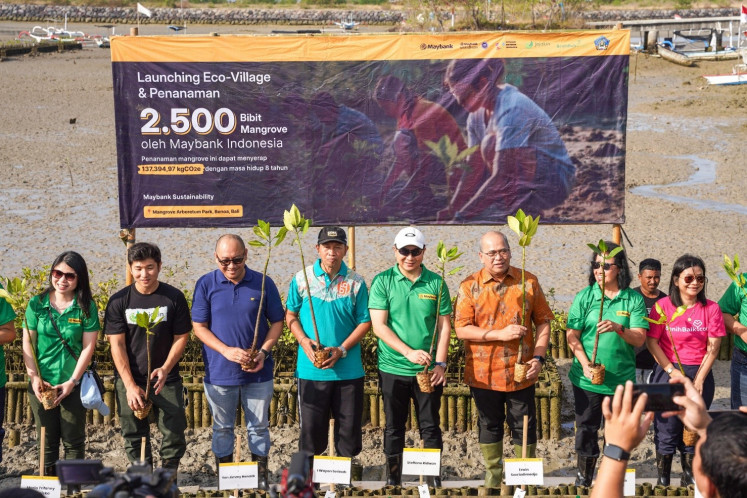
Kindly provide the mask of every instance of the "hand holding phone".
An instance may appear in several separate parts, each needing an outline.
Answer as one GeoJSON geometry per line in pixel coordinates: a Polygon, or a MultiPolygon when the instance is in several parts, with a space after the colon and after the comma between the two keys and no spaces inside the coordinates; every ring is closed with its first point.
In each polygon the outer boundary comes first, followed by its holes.
{"type": "Polygon", "coordinates": [[[648,397],[646,401],[645,411],[649,412],[662,412],[679,411],[683,409],[673,401],[673,396],[683,396],[685,393],[685,385],[678,383],[662,383],[660,384],[634,384],[633,389],[633,402],[635,402],[642,393],[646,393],[648,397]]]}

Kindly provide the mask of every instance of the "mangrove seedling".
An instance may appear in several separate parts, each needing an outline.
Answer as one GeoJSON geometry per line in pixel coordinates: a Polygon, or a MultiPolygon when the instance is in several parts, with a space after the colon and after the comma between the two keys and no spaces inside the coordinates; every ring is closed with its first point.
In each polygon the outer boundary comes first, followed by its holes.
{"type": "MultiPolygon", "coordinates": [[[[521,278],[522,278],[522,299],[520,319],[520,324],[530,329],[531,325],[526,323],[526,284],[525,279],[526,247],[530,245],[532,238],[536,233],[540,217],[533,218],[531,215],[526,215],[520,208],[514,216],[508,216],[507,221],[508,227],[519,236],[519,244],[522,249],[521,278]]],[[[523,359],[524,347],[523,338],[520,338],[518,346],[517,359],[515,364],[514,377],[515,382],[519,383],[525,381],[528,366],[523,359]]]]}
{"type": "MultiPolygon", "coordinates": [[[[592,375],[591,384],[600,385],[604,382],[605,372],[605,365],[597,364],[596,359],[600,334],[597,329],[593,349],[590,368],[592,375]]],[[[597,245],[589,243],[588,246],[596,255],[600,256],[602,260],[603,265],[607,259],[614,258],[618,253],[622,251],[622,247],[617,247],[609,251],[604,240],[600,239],[597,245]]],[[[606,283],[606,271],[602,270],[601,295],[598,323],[602,321],[604,306],[604,291],[606,283]]]]}
{"type": "Polygon", "coordinates": [[[437,143],[429,140],[424,141],[425,144],[431,151],[444,165],[447,175],[451,174],[455,168],[463,169],[467,167],[464,162],[469,156],[479,148],[478,144],[460,151],[457,143],[452,141],[448,135],[443,135],[437,143]]]}
{"type": "Polygon", "coordinates": [[[144,311],[138,312],[135,317],[136,324],[145,330],[147,366],[146,388],[144,401],[145,401],[144,407],[133,411],[135,416],[140,419],[145,419],[148,415],[152,406],[152,402],[149,398],[151,389],[151,381],[152,365],[150,340],[150,336],[154,335],[153,329],[163,320],[163,316],[159,316],[160,307],[155,307],[150,315],[144,311]]]}
{"type": "MultiPolygon", "coordinates": [[[[462,266],[452,269],[447,273],[446,268],[446,264],[457,260],[463,253],[458,252],[458,246],[447,249],[442,241],[438,241],[436,251],[438,262],[436,265],[442,279],[440,283],[436,303],[436,320],[428,353],[433,361],[435,356],[434,349],[436,344],[439,330],[438,323],[439,312],[446,276],[450,276],[461,270],[462,266]]],[[[423,371],[416,374],[416,379],[421,391],[425,393],[430,393],[434,390],[430,380],[429,370],[430,362],[424,366],[423,371]]]]}
{"type": "MultiPolygon", "coordinates": [[[[295,204],[293,204],[290,210],[285,210],[283,216],[284,226],[287,231],[293,233],[295,238],[293,243],[297,244],[300,252],[302,267],[302,271],[307,289],[311,289],[310,288],[301,241],[301,236],[306,234],[312,223],[310,219],[304,218],[295,204]]],[[[315,351],[313,365],[318,368],[322,368],[323,363],[330,357],[331,351],[329,348],[325,348],[321,343],[314,312],[311,296],[309,296],[309,300],[310,316],[315,334],[316,344],[312,346],[315,351]]]]}
{"type": "Polygon", "coordinates": [[[276,235],[272,236],[270,223],[258,219],[257,225],[252,228],[257,239],[249,241],[249,245],[255,247],[266,247],[267,250],[265,262],[262,274],[260,300],[255,324],[253,340],[251,346],[247,351],[249,355],[249,361],[245,364],[241,364],[242,370],[247,371],[253,370],[256,366],[256,357],[260,351],[257,348],[259,326],[263,315],[263,306],[265,298],[265,286],[267,271],[271,256],[271,248],[280,244],[284,239],[288,230],[283,226],[276,235]]]}
{"type": "Polygon", "coordinates": [[[747,297],[747,279],[743,273],[741,272],[739,258],[738,254],[734,254],[733,262],[727,255],[724,255],[724,260],[723,267],[729,277],[743,292],[747,297]]]}

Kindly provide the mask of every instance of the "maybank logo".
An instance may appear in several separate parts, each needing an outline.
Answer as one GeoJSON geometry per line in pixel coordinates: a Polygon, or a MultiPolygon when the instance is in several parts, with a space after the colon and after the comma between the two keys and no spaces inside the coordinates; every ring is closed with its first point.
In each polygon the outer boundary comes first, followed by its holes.
{"type": "Polygon", "coordinates": [[[450,44],[429,44],[423,43],[419,46],[421,50],[437,50],[452,49],[454,45],[450,44]]]}
{"type": "Polygon", "coordinates": [[[429,294],[421,293],[419,295],[418,293],[418,298],[421,299],[427,300],[431,300],[435,301],[437,298],[437,296],[433,294],[429,294]]]}
{"type": "Polygon", "coordinates": [[[601,36],[594,40],[594,42],[596,49],[601,51],[606,50],[609,48],[610,40],[604,36],[601,36]]]}

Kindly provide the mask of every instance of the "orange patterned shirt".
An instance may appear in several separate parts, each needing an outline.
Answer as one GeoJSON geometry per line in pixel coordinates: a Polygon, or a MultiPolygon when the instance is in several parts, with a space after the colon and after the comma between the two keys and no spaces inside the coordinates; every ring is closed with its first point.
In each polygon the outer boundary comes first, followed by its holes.
{"type": "MultiPolygon", "coordinates": [[[[521,270],[511,266],[501,281],[495,280],[485,268],[468,277],[460,284],[455,311],[455,328],[471,325],[487,329],[501,329],[513,323],[520,323],[522,295],[521,270]]],[[[529,379],[517,384],[513,379],[519,340],[509,341],[473,342],[466,340],[465,344],[466,358],[464,382],[472,387],[508,392],[528,388],[535,382],[529,379]]],[[[530,331],[524,338],[523,361],[527,361],[533,357],[535,334],[532,325],[536,326],[552,321],[554,317],[536,277],[525,270],[527,315],[525,322],[530,331]]]]}

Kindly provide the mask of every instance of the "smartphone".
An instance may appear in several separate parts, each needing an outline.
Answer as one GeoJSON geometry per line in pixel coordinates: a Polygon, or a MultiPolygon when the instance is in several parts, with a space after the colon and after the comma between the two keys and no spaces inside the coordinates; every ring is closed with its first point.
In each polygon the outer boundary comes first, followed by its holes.
{"type": "Polygon", "coordinates": [[[645,392],[648,396],[644,411],[651,412],[678,411],[682,410],[682,407],[674,403],[672,399],[675,396],[683,396],[685,388],[683,384],[676,383],[672,384],[668,383],[662,383],[658,384],[634,384],[633,389],[633,404],[641,394],[645,392]]]}
{"type": "Polygon", "coordinates": [[[96,484],[101,482],[100,472],[103,468],[102,460],[57,460],[56,465],[57,475],[62,485],[96,484]]]}
{"type": "Polygon", "coordinates": [[[711,418],[715,420],[717,418],[721,415],[726,414],[739,414],[744,416],[747,417],[747,413],[742,412],[739,410],[709,410],[708,413],[711,418]]]}

